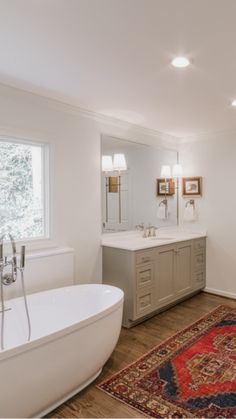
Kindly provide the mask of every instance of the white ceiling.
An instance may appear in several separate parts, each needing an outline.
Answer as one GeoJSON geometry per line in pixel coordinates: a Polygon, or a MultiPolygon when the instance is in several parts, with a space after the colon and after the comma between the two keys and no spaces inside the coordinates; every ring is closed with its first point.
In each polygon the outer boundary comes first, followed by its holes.
{"type": "Polygon", "coordinates": [[[0,0],[0,82],[5,83],[104,114],[181,137],[203,133],[236,129],[236,109],[230,107],[231,100],[236,97],[236,0],[0,0]],[[182,70],[173,68],[170,64],[171,59],[178,54],[187,55],[192,61],[191,67],[182,70]]]}

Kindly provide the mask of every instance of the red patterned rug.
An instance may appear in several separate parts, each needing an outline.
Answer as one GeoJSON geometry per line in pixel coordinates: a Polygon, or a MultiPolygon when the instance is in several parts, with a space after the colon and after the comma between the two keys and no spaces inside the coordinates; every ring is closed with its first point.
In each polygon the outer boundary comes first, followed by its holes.
{"type": "Polygon", "coordinates": [[[138,410],[142,414],[155,418],[185,418],[194,417],[203,418],[236,417],[236,309],[225,306],[219,306],[215,310],[187,328],[181,331],[153,349],[138,360],[98,385],[100,389],[119,400],[138,410]]]}

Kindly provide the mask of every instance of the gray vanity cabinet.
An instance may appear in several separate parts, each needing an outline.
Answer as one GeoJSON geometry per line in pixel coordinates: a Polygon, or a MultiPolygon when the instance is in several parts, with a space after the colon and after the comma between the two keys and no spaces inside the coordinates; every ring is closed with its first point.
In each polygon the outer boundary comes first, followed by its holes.
{"type": "Polygon", "coordinates": [[[123,320],[123,326],[129,327],[175,303],[195,293],[205,287],[205,269],[206,249],[205,238],[200,238],[167,245],[158,246],[153,248],[143,250],[133,251],[103,246],[103,282],[123,289],[125,294],[123,320]]]}

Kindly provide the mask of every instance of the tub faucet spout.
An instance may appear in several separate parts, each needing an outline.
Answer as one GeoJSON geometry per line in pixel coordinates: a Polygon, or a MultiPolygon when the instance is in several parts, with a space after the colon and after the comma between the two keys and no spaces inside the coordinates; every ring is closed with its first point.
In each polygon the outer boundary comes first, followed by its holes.
{"type": "Polygon", "coordinates": [[[20,272],[21,282],[24,302],[28,325],[28,340],[30,340],[31,334],[31,325],[28,307],[25,288],[24,279],[25,255],[25,246],[21,246],[21,251],[20,264],[18,267],[17,262],[16,245],[15,241],[13,237],[10,233],[4,233],[0,238],[0,295],[1,293],[0,300],[1,326],[0,331],[0,341],[1,349],[4,350],[4,327],[5,311],[8,311],[5,306],[4,295],[4,286],[8,286],[14,283],[17,279],[17,275],[18,271],[20,272]],[[10,258],[4,256],[3,247],[3,240],[8,236],[11,242],[12,252],[12,257],[10,258]],[[4,272],[6,268],[6,274],[4,272]]]}

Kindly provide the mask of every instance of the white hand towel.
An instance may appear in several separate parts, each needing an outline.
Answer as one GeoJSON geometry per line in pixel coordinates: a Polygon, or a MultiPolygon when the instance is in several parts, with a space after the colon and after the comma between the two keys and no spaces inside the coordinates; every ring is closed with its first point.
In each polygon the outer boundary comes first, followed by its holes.
{"type": "Polygon", "coordinates": [[[164,219],[168,218],[167,210],[165,205],[161,204],[163,205],[159,205],[157,211],[157,218],[158,218],[162,220],[166,220],[164,219]]]}
{"type": "Polygon", "coordinates": [[[196,212],[194,206],[195,205],[187,205],[189,206],[185,207],[183,218],[184,221],[189,221],[187,222],[195,221],[196,219],[196,212]]]}

